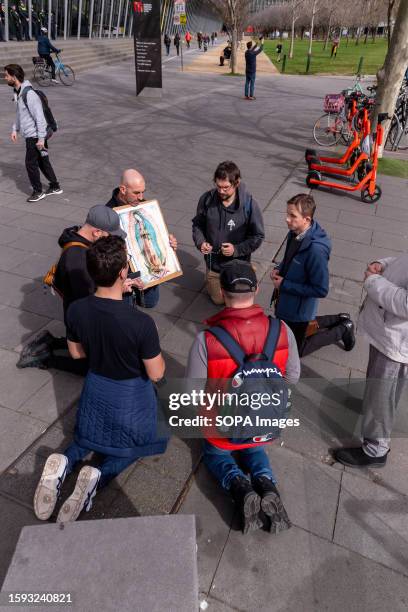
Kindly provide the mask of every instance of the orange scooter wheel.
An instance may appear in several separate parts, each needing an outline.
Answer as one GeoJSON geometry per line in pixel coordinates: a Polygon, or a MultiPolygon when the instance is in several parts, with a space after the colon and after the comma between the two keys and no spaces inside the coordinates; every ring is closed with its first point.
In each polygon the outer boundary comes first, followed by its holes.
{"type": "Polygon", "coordinates": [[[376,202],[381,198],[382,192],[381,188],[377,184],[375,187],[374,194],[370,195],[368,186],[367,188],[366,186],[361,192],[361,200],[365,203],[372,204],[376,202]]]}
{"type": "Polygon", "coordinates": [[[322,180],[322,176],[321,176],[320,172],[319,172],[315,170],[310,170],[312,171],[309,171],[306,177],[306,183],[309,188],[317,188],[318,186],[319,185],[310,182],[312,178],[313,179],[320,181],[322,180]]]}

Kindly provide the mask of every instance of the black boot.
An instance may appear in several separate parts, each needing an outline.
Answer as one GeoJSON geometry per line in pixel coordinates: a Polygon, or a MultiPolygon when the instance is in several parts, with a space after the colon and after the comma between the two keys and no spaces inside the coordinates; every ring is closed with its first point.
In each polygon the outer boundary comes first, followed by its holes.
{"type": "Polygon", "coordinates": [[[261,496],[261,508],[268,519],[270,533],[277,534],[284,530],[289,529],[292,525],[281,500],[279,492],[273,482],[267,476],[260,476],[253,479],[253,484],[255,491],[261,496]]]}
{"type": "Polygon", "coordinates": [[[355,340],[354,325],[351,320],[347,320],[341,324],[344,330],[343,332],[342,339],[344,346],[345,351],[351,351],[355,345],[355,340]]]}
{"type": "Polygon", "coordinates": [[[261,504],[261,500],[257,494],[253,489],[249,480],[241,476],[236,476],[231,482],[230,491],[239,511],[242,523],[242,531],[244,534],[261,528],[263,524],[259,514],[261,504]]]}

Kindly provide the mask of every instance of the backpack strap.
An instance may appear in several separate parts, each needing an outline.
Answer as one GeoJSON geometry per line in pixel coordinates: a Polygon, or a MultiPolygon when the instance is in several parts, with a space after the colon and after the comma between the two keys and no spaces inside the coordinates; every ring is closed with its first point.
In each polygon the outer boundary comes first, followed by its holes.
{"type": "Polygon", "coordinates": [[[281,320],[273,318],[269,315],[269,329],[267,337],[262,351],[267,358],[268,361],[272,361],[274,355],[276,350],[277,343],[278,343],[281,331],[281,320]]]}
{"type": "MultiPolygon", "coordinates": [[[[21,97],[26,108],[29,114],[35,125],[37,132],[37,137],[38,135],[38,129],[37,124],[35,118],[31,112],[28,105],[27,101],[27,97],[28,93],[30,90],[35,92],[35,91],[32,86],[26,86],[22,92],[21,97]]],[[[36,95],[39,97],[37,93],[36,95]]]]}
{"type": "Polygon", "coordinates": [[[239,366],[243,365],[246,355],[240,346],[232,336],[223,327],[216,326],[206,330],[214,335],[217,339],[227,351],[234,360],[239,366]]]}
{"type": "Polygon", "coordinates": [[[86,248],[88,248],[89,247],[85,244],[81,242],[77,241],[69,241],[71,242],[67,242],[62,248],[62,252],[64,252],[68,249],[74,246],[78,246],[86,248]]]}

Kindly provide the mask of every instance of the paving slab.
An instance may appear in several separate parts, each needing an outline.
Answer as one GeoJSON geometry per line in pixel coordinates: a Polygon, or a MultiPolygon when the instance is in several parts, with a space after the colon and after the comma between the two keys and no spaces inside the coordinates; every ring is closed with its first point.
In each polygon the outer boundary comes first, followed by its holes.
{"type": "Polygon", "coordinates": [[[0,306],[0,344],[1,348],[12,349],[28,339],[33,333],[44,327],[49,320],[48,318],[7,306],[0,306]]]}
{"type": "Polygon", "coordinates": [[[382,486],[348,472],[344,472],[334,535],[334,541],[348,549],[353,550],[366,557],[395,570],[408,577],[408,552],[407,543],[408,534],[406,517],[407,497],[390,488],[382,486]]]}
{"type": "Polygon", "coordinates": [[[304,612],[326,610],[333,612],[342,612],[346,609],[355,612],[363,610],[379,610],[382,606],[400,612],[406,610],[407,598],[407,578],[399,572],[395,572],[346,549],[332,544],[299,528],[293,528],[274,537],[260,530],[246,537],[237,532],[231,532],[211,590],[211,595],[217,601],[226,602],[235,610],[268,612],[272,609],[281,612],[300,610],[304,612]]]}
{"type": "MultiPolygon", "coordinates": [[[[65,525],[62,529],[57,525],[26,527],[22,530],[11,565],[3,585],[3,591],[68,592],[72,594],[73,604],[70,608],[79,612],[90,612],[96,609],[108,611],[120,609],[124,611],[143,610],[158,612],[164,609],[174,612],[190,612],[197,608],[198,592],[195,523],[193,516],[174,516],[170,517],[143,517],[97,521],[85,521],[65,525]],[[112,559],[115,566],[116,571],[112,571],[112,559]],[[116,579],[119,572],[121,579],[116,579]]],[[[36,606],[15,606],[21,610],[35,610],[36,606]]]]}
{"type": "Polygon", "coordinates": [[[1,403],[6,407],[15,410],[19,408],[36,392],[50,380],[52,375],[47,370],[29,369],[20,370],[16,368],[16,363],[18,359],[18,355],[13,352],[0,349],[0,375],[1,403]]]}
{"type": "Polygon", "coordinates": [[[0,472],[4,470],[24,452],[46,429],[46,425],[40,421],[0,406],[0,417],[2,425],[2,442],[0,452],[0,472]]]}

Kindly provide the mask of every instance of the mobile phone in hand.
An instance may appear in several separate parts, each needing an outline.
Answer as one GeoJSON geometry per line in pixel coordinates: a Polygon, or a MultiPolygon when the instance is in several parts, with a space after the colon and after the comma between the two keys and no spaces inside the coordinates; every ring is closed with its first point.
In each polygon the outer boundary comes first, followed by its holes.
{"type": "Polygon", "coordinates": [[[134,280],[138,278],[140,278],[141,274],[140,270],[135,272],[129,273],[128,276],[129,279],[134,280]]]}

